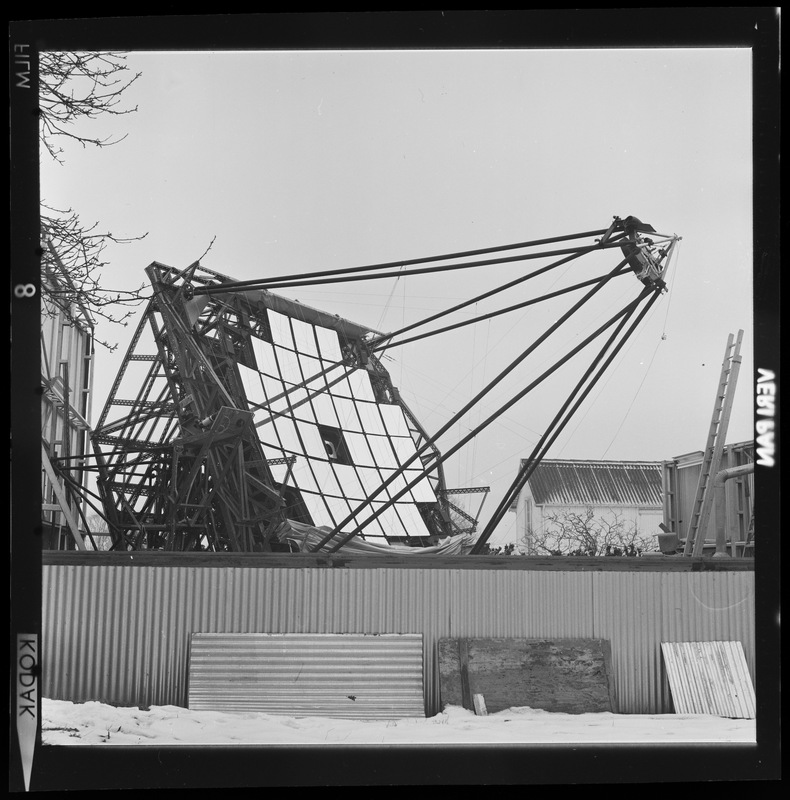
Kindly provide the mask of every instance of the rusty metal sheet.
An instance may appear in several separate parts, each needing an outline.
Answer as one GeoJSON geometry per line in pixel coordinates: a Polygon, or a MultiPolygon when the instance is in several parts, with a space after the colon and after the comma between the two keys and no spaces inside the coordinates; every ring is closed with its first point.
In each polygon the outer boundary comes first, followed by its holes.
{"type": "Polygon", "coordinates": [[[250,634],[195,633],[191,636],[188,699],[189,708],[203,710],[282,713],[291,716],[319,716],[352,719],[393,719],[425,716],[423,691],[422,634],[250,634]]]}
{"type": "Polygon", "coordinates": [[[662,642],[661,646],[676,714],[705,714],[731,718],[755,719],[755,695],[741,643],[736,641],[719,641],[715,642],[662,642]]]}
{"type": "Polygon", "coordinates": [[[611,651],[608,641],[595,639],[464,638],[460,639],[440,639],[439,646],[442,705],[459,705],[473,711],[473,699],[481,694],[489,713],[514,707],[527,707],[565,713],[613,712],[617,710],[611,673],[611,651]]]}

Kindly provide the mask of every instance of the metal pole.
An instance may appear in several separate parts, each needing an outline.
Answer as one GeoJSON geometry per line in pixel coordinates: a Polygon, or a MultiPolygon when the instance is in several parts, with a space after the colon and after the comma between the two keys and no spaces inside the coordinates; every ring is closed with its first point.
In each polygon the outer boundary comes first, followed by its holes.
{"type": "MultiPolygon", "coordinates": [[[[600,276],[554,292],[517,304],[442,328],[421,334],[396,342],[392,342],[372,348],[373,352],[403,345],[431,336],[440,334],[472,324],[494,318],[512,311],[521,309],[545,300],[553,298],[596,283],[606,276],[600,276]]],[[[630,274],[630,270],[619,273],[622,274],[630,274]]]]}
{"type": "Polygon", "coordinates": [[[377,274],[348,275],[341,277],[315,277],[321,273],[314,273],[312,277],[306,277],[296,280],[286,281],[282,279],[261,279],[245,282],[212,285],[194,289],[194,295],[208,295],[239,291],[243,283],[246,290],[268,290],[276,288],[296,288],[308,286],[379,279],[393,277],[402,277],[446,271],[510,263],[573,253],[581,253],[621,246],[617,241],[611,241],[604,245],[586,246],[531,253],[508,257],[455,264],[420,268],[407,271],[401,269],[397,271],[377,274]]]}
{"type": "Polygon", "coordinates": [[[262,286],[278,281],[286,281],[302,279],[307,275],[314,277],[331,276],[414,265],[427,263],[455,258],[462,258],[490,253],[554,243],[580,238],[587,238],[606,233],[606,230],[596,230],[573,234],[487,248],[476,249],[447,254],[347,268],[320,271],[312,273],[301,273],[265,279],[252,279],[247,281],[233,282],[213,287],[195,288],[194,294],[205,294],[208,288],[219,289],[223,291],[235,291],[242,287],[249,287],[262,286]]]}
{"type": "Polygon", "coordinates": [[[751,463],[718,471],[713,483],[716,521],[715,529],[716,535],[716,546],[714,557],[728,557],[727,548],[726,507],[726,482],[732,478],[752,473],[754,472],[754,464],[751,463]]]}
{"type": "MultiPolygon", "coordinates": [[[[611,363],[626,341],[630,337],[658,296],[655,292],[640,314],[606,359],[603,365],[582,393],[571,410],[554,431],[554,428],[582,386],[626,323],[636,306],[623,319],[599,353],[547,429],[520,470],[516,478],[484,530],[472,549],[470,554],[478,554],[501,520],[507,509],[523,488],[553,443],[576,412],[581,404],[611,363]]],[[[643,291],[642,298],[646,295],[643,291]]]]}
{"type": "Polygon", "coordinates": [[[597,248],[592,246],[539,269],[510,281],[502,285],[461,303],[449,309],[439,312],[424,319],[406,326],[397,331],[374,338],[370,344],[374,346],[423,325],[489,298],[501,292],[512,288],[532,278],[570,262],[597,248]]]}
{"type": "MultiPolygon", "coordinates": [[[[611,278],[615,276],[628,260],[624,259],[595,287],[581,299],[512,362],[444,425],[433,437],[429,437],[413,456],[403,465],[369,497],[368,502],[374,498],[424,452],[435,444],[436,440],[450,429],[484,396],[497,385],[521,363],[547,338],[578,310],[581,306],[595,295],[611,278]]],[[[356,509],[337,525],[334,531],[329,534],[314,547],[312,551],[317,551],[327,542],[339,532],[340,528],[349,523],[360,509],[356,509]]]]}
{"type": "MultiPolygon", "coordinates": [[[[563,358],[547,370],[538,378],[517,394],[462,439],[435,462],[426,466],[422,473],[378,510],[374,512],[328,552],[334,552],[355,536],[368,523],[379,516],[383,510],[394,503],[422,479],[425,473],[450,457],[481,431],[560,367],[621,317],[632,310],[644,296],[644,291],[637,300],[633,301],[573,349],[563,358]]],[[[340,528],[346,524],[364,508],[364,503],[343,521],[329,534],[312,549],[316,551],[340,532],[340,528]]],[[[419,451],[375,491],[368,500],[372,499],[387,486],[419,456],[419,451]]],[[[438,437],[448,427],[453,426],[449,423],[434,438],[438,437]]]]}

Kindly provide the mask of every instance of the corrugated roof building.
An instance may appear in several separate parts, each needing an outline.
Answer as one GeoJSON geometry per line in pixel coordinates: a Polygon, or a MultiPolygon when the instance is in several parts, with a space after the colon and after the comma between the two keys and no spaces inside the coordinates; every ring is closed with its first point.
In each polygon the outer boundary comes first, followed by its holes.
{"type": "Polygon", "coordinates": [[[516,525],[511,527],[511,537],[517,552],[533,555],[545,555],[556,549],[575,549],[568,540],[565,547],[559,548],[554,534],[564,527],[573,527],[573,521],[588,520],[587,529],[601,528],[610,535],[603,545],[622,546],[617,535],[618,530],[625,545],[636,532],[643,540],[650,539],[651,549],[656,547],[655,535],[662,520],[662,462],[543,459],[537,467],[509,510],[516,512],[516,525]]]}

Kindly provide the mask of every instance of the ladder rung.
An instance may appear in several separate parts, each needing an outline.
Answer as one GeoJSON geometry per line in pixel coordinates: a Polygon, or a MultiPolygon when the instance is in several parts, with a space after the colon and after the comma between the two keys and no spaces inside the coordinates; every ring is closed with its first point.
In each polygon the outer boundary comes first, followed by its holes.
{"type": "MultiPolygon", "coordinates": [[[[703,522],[707,523],[711,500],[708,491],[710,476],[714,473],[713,463],[717,455],[720,440],[723,436],[727,423],[724,412],[734,388],[733,381],[738,379],[736,366],[739,362],[740,335],[735,341],[731,333],[726,349],[721,371],[718,391],[710,425],[708,440],[700,467],[700,475],[687,539],[684,546],[687,552],[691,542],[695,540],[703,522]]],[[[694,542],[694,551],[698,549],[699,543],[694,542]]]]}

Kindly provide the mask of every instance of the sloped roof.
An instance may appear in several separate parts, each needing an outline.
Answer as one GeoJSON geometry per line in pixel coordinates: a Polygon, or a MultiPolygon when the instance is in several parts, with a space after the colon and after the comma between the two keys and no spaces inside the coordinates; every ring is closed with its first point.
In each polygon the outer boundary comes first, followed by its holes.
{"type": "Polygon", "coordinates": [[[543,459],[529,478],[528,484],[536,504],[583,505],[662,506],[662,462],[624,461],[596,461],[543,459]]]}

